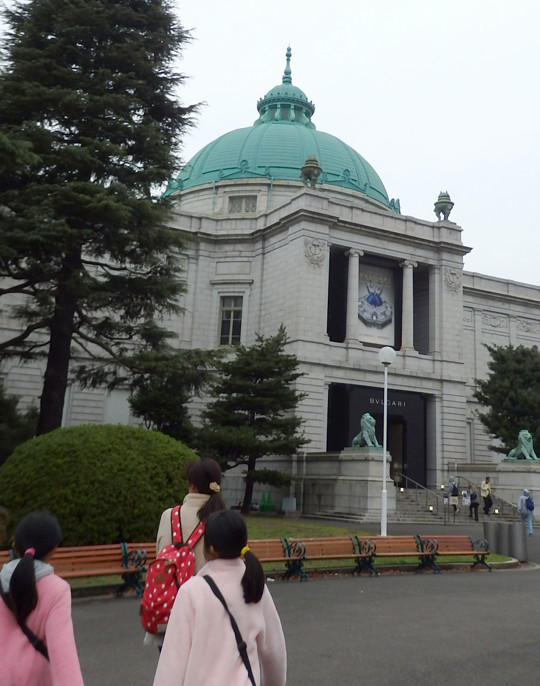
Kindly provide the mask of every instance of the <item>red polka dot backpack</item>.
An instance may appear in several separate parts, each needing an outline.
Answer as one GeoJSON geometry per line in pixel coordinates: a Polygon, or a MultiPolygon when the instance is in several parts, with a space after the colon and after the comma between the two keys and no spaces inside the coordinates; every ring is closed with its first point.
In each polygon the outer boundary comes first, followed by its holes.
{"type": "Polygon", "coordinates": [[[148,567],[144,592],[141,603],[141,619],[143,627],[147,632],[155,634],[164,634],[178,590],[183,583],[193,576],[195,559],[193,548],[204,533],[205,527],[204,523],[199,523],[187,540],[183,542],[180,519],[180,506],[176,506],[171,513],[172,544],[165,546],[156,559],[148,567]]]}

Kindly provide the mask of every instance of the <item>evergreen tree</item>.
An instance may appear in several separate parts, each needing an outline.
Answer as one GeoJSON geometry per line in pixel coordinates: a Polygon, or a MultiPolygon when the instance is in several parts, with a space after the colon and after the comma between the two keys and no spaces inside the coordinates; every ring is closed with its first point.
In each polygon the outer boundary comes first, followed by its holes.
{"type": "Polygon", "coordinates": [[[302,374],[297,371],[298,362],[295,356],[284,352],[288,340],[283,324],[276,335],[266,338],[258,335],[256,343],[250,347],[239,346],[234,358],[219,364],[220,375],[212,387],[211,394],[214,398],[203,413],[204,423],[201,433],[201,447],[214,452],[224,468],[242,465],[247,466],[245,491],[241,511],[248,514],[251,507],[254,483],[258,481],[263,483],[278,482],[281,476],[271,470],[256,470],[256,460],[266,455],[292,455],[309,441],[297,433],[303,420],[292,413],[305,395],[294,388],[295,382],[302,374]]]}
{"type": "Polygon", "coordinates": [[[188,409],[189,402],[195,393],[199,393],[210,377],[209,367],[214,367],[220,357],[219,352],[194,349],[165,354],[153,353],[144,355],[140,365],[141,371],[135,374],[131,381],[132,394],[129,398],[132,413],[144,421],[146,428],[159,431],[189,445],[193,442],[195,431],[188,409]]]}
{"type": "Polygon", "coordinates": [[[160,350],[170,335],[164,327],[164,319],[178,310],[178,296],[183,290],[177,258],[181,242],[177,233],[166,226],[170,205],[159,197],[159,188],[175,174],[181,133],[190,125],[197,106],[181,107],[177,90],[185,78],[174,69],[174,61],[189,37],[174,15],[172,0],[29,0],[3,12],[8,27],[4,36],[4,67],[0,74],[0,279],[0,306],[20,321],[20,330],[0,341],[0,355],[27,358],[41,355],[47,357],[37,433],[43,433],[60,426],[70,361],[82,357],[95,358],[97,367],[87,365],[81,373],[84,382],[113,382],[118,369],[129,364],[134,350],[160,350]]]}
{"type": "Polygon", "coordinates": [[[26,441],[34,435],[37,422],[37,409],[31,409],[24,413],[19,412],[18,407],[18,398],[6,395],[2,384],[0,382],[0,465],[9,457],[17,445],[26,441]]]}
{"type": "Polygon", "coordinates": [[[529,348],[522,346],[514,347],[510,345],[505,347],[495,346],[486,346],[492,358],[488,363],[489,375],[485,380],[476,380],[477,387],[474,393],[475,397],[487,410],[479,413],[479,418],[489,433],[502,441],[503,447],[489,446],[494,450],[505,454],[516,446],[518,433],[522,429],[527,429],[533,437],[535,445],[539,445],[540,437],[540,354],[536,346],[529,348]]]}

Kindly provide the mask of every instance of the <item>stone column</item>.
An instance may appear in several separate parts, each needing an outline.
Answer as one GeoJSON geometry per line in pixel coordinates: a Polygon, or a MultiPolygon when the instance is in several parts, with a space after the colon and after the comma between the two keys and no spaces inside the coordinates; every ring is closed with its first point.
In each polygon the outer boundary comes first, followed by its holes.
{"type": "Polygon", "coordinates": [[[431,266],[429,273],[429,353],[434,354],[440,353],[440,336],[441,324],[440,319],[442,315],[439,311],[440,295],[440,266],[431,266]]]}
{"type": "Polygon", "coordinates": [[[414,326],[413,289],[413,270],[418,264],[411,260],[405,260],[400,265],[403,271],[402,306],[402,339],[401,350],[414,350],[413,340],[414,326]]]}
{"type": "Polygon", "coordinates": [[[346,328],[346,342],[358,341],[358,306],[359,284],[359,259],[363,254],[362,250],[350,249],[347,253],[349,257],[348,274],[347,301],[346,328]]]}

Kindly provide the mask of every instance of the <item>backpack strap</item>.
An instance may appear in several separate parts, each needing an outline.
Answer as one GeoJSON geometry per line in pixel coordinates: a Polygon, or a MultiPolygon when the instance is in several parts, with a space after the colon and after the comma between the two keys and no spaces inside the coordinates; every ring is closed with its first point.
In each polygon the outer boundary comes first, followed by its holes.
{"type": "MultiPolygon", "coordinates": [[[[171,510],[171,537],[173,545],[184,543],[181,524],[180,513],[181,506],[179,505],[171,510]]],[[[191,549],[196,545],[204,533],[205,529],[205,522],[199,522],[188,537],[185,542],[191,549]]]]}
{"type": "Polygon", "coordinates": [[[208,575],[204,575],[204,578],[217,598],[219,599],[228,615],[236,638],[238,649],[248,673],[249,679],[253,686],[256,686],[256,684],[249,659],[247,652],[247,647],[235,619],[231,613],[223,596],[212,578],[208,575]]]}
{"type": "Polygon", "coordinates": [[[205,531],[205,522],[199,522],[188,538],[186,544],[192,549],[196,545],[203,535],[205,531]]]}
{"type": "MultiPolygon", "coordinates": [[[[45,659],[49,662],[49,657],[47,648],[43,640],[38,637],[25,623],[18,623],[18,625],[34,648],[38,652],[42,654],[45,659]]],[[[1,595],[8,608],[13,612],[11,605],[6,594],[2,591],[1,595]]]]}
{"type": "Polygon", "coordinates": [[[180,507],[182,506],[178,505],[171,510],[171,536],[172,544],[181,543],[183,542],[181,525],[180,516],[180,507]]]}

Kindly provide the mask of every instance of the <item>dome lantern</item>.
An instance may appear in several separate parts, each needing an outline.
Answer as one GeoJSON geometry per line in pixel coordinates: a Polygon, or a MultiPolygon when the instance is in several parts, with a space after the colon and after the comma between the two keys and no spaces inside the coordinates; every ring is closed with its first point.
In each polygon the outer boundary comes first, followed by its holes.
{"type": "Polygon", "coordinates": [[[302,90],[292,84],[290,63],[292,52],[289,45],[286,52],[286,64],[281,83],[273,88],[262,98],[257,102],[257,109],[260,115],[259,119],[255,121],[254,125],[276,121],[286,121],[298,123],[312,128],[316,128],[310,120],[316,108],[302,90]]]}

